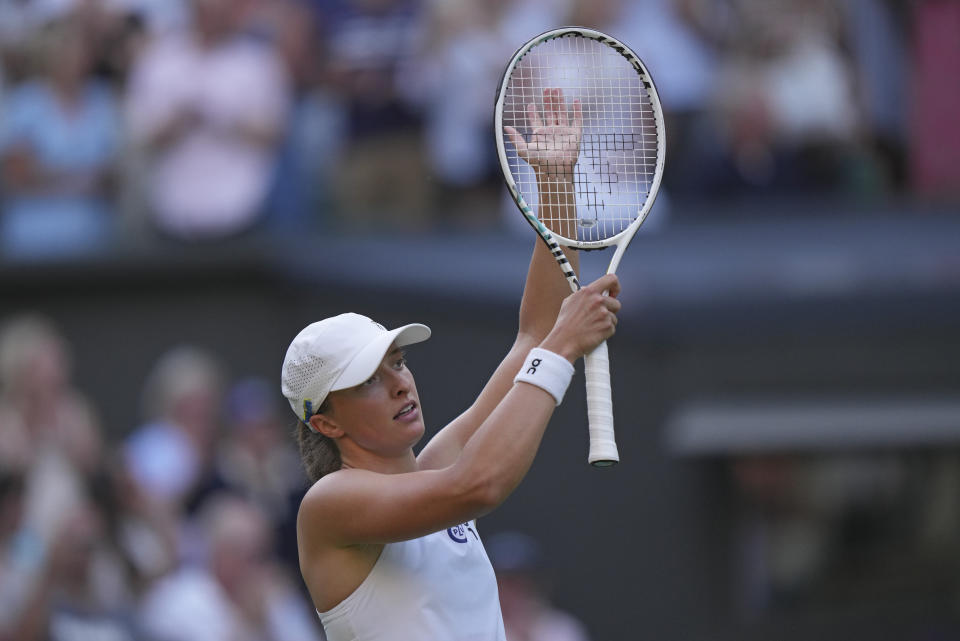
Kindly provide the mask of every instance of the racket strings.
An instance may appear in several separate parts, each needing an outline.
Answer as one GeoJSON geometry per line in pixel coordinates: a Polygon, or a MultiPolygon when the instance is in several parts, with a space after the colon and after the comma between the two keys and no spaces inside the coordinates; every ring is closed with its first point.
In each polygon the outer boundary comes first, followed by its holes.
{"type": "MultiPolygon", "coordinates": [[[[576,207],[543,206],[566,202],[560,181],[542,181],[539,185],[534,171],[505,138],[509,167],[521,196],[539,215],[541,222],[556,233],[572,240],[605,240],[623,231],[634,221],[650,195],[658,160],[658,133],[653,101],[642,76],[625,57],[604,43],[581,35],[570,35],[545,41],[532,47],[515,66],[507,83],[503,104],[503,125],[514,127],[534,150],[551,143],[575,147],[575,135],[566,131],[563,125],[573,126],[572,100],[579,99],[583,118],[577,161],[572,171],[576,207]],[[564,105],[545,105],[544,89],[562,89],[564,105]],[[527,109],[534,104],[543,126],[532,122],[527,109]],[[558,117],[557,108],[564,110],[566,118],[558,117]]],[[[541,166],[541,175],[562,174],[567,167],[541,166]]]]}

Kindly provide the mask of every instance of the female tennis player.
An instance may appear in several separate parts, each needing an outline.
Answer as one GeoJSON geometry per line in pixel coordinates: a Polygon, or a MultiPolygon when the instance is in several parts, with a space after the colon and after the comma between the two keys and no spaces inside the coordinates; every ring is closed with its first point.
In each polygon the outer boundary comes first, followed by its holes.
{"type": "MultiPolygon", "coordinates": [[[[573,294],[546,246],[537,240],[521,301],[517,339],[473,404],[431,439],[417,456],[413,449],[426,430],[413,375],[406,365],[403,347],[429,338],[430,329],[416,323],[389,331],[365,316],[344,313],[309,325],[292,341],[283,364],[282,389],[301,422],[299,442],[305,466],[314,483],[302,501],[297,522],[301,572],[330,641],[386,639],[393,641],[452,640],[505,641],[495,578],[474,523],[502,503],[528,472],[552,413],[561,400],[574,370],[573,362],[615,333],[619,283],[614,275],[606,275],[573,294]]],[[[559,90],[547,90],[542,114],[524,153],[541,182],[541,219],[558,219],[546,209],[574,207],[572,175],[580,137],[579,121],[570,117],[559,90]]]]}

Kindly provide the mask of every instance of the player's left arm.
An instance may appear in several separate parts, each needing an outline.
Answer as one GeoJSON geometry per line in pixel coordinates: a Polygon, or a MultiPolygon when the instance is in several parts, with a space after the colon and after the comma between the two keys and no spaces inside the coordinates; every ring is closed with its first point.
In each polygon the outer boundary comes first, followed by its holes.
{"type": "MultiPolygon", "coordinates": [[[[556,321],[562,300],[571,293],[571,289],[545,244],[538,238],[530,263],[520,310],[520,322],[517,336],[508,353],[496,369],[472,405],[433,437],[418,456],[419,469],[439,469],[452,464],[472,435],[500,403],[514,384],[513,380],[530,350],[540,344],[556,321]]],[[[568,258],[575,270],[579,264],[575,251],[568,251],[568,258]]]]}
{"type": "MultiPolygon", "coordinates": [[[[563,299],[571,294],[571,288],[548,248],[538,236],[530,262],[520,307],[518,334],[512,346],[471,407],[436,434],[418,456],[420,469],[439,469],[453,463],[471,436],[501,402],[513,385],[513,380],[530,350],[540,344],[550,331],[556,321],[563,299]]],[[[556,228],[559,223],[552,222],[563,218],[571,219],[570,212],[575,206],[572,169],[577,157],[576,153],[570,153],[571,134],[575,136],[578,147],[580,134],[579,104],[575,108],[573,121],[569,126],[561,93],[557,89],[544,94],[544,113],[542,121],[534,111],[530,115],[535,131],[530,145],[537,144],[541,157],[546,157],[545,150],[556,150],[552,158],[555,167],[566,166],[562,171],[537,171],[541,195],[540,217],[547,226],[569,237],[569,230],[556,228]]],[[[579,272],[579,259],[576,251],[564,248],[567,258],[575,272],[579,272]]]]}

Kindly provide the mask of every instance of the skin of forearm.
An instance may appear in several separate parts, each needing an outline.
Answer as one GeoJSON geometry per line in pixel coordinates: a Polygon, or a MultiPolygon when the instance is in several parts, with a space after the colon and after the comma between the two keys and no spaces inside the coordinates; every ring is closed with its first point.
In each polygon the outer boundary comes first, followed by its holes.
{"type": "MultiPolygon", "coordinates": [[[[532,257],[520,309],[520,337],[528,336],[537,344],[548,334],[556,320],[562,302],[571,292],[570,286],[545,243],[537,241],[532,257]]],[[[550,230],[569,238],[565,231],[570,231],[575,224],[575,200],[573,183],[569,180],[542,176],[540,184],[540,218],[550,230]],[[560,219],[568,219],[567,223],[560,223],[560,219]]],[[[579,257],[577,251],[569,248],[563,248],[566,257],[574,271],[579,274],[579,257]]]]}
{"type": "Polygon", "coordinates": [[[461,478],[470,479],[471,484],[481,495],[485,514],[502,503],[512,492],[524,477],[532,464],[550,418],[555,408],[555,401],[549,393],[537,387],[525,383],[515,385],[487,419],[467,442],[455,465],[461,478]]]}
{"type": "Polygon", "coordinates": [[[553,232],[569,239],[576,239],[576,209],[575,192],[572,169],[557,168],[550,171],[541,169],[537,171],[537,175],[539,198],[539,207],[538,218],[553,232]]]}
{"type": "MultiPolygon", "coordinates": [[[[539,387],[524,382],[514,385],[465,445],[456,465],[461,473],[460,478],[475,479],[479,484],[486,508],[491,510],[504,501],[526,475],[539,447],[547,424],[556,406],[554,396],[539,387]]],[[[582,345],[578,342],[580,323],[559,322],[540,345],[573,362],[582,354],[582,345]]]]}
{"type": "MultiPolygon", "coordinates": [[[[519,332],[518,343],[525,338],[537,345],[551,330],[557,318],[562,302],[571,292],[570,286],[557,264],[556,260],[545,244],[538,239],[531,261],[520,307],[519,332]]],[[[579,272],[579,258],[576,251],[564,248],[565,254],[575,272],[579,272]]]]}

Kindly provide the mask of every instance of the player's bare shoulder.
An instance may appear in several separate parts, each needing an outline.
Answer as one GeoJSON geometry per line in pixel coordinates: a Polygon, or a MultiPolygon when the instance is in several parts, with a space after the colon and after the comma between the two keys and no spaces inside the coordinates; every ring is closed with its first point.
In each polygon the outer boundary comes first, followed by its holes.
{"type": "Polygon", "coordinates": [[[353,488],[363,476],[371,473],[364,470],[345,469],[328,474],[319,480],[309,489],[301,503],[297,521],[299,554],[302,575],[318,611],[327,611],[352,593],[368,575],[378,558],[384,546],[373,544],[354,544],[343,539],[341,530],[338,526],[348,516],[343,511],[346,504],[351,503],[356,506],[353,488]]]}
{"type": "Polygon", "coordinates": [[[298,538],[302,546],[339,545],[343,543],[338,537],[337,518],[345,503],[351,501],[360,478],[366,471],[351,469],[341,469],[324,476],[311,486],[300,503],[297,522],[298,538]]]}

